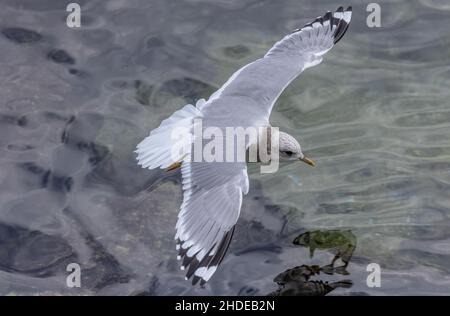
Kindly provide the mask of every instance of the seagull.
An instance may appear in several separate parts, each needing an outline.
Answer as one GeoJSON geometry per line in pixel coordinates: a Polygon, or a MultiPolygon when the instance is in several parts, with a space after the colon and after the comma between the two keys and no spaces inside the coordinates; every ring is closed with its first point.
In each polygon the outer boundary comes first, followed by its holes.
{"type": "MultiPolygon", "coordinates": [[[[351,19],[352,8],[339,7],[335,12],[328,12],[302,27],[293,31],[278,42],[262,57],[246,65],[234,73],[223,86],[211,95],[208,100],[202,99],[198,100],[195,105],[188,104],[166,119],[143,140],[138,144],[135,151],[139,165],[143,168],[154,169],[159,167],[168,171],[180,168],[182,177],[183,199],[177,221],[175,238],[178,255],[177,259],[182,261],[180,270],[186,270],[186,281],[192,277],[193,286],[199,282],[203,286],[212,276],[223,259],[230,244],[240,212],[243,198],[248,193],[249,185],[246,161],[223,162],[215,161],[192,161],[194,137],[187,138],[188,150],[184,155],[173,155],[173,129],[183,127],[192,132],[200,120],[202,128],[215,126],[223,129],[228,126],[255,127],[270,127],[269,118],[275,102],[284,89],[299,75],[306,69],[321,63],[323,56],[345,35],[351,19]]],[[[315,162],[305,156],[298,141],[290,135],[280,131],[278,153],[282,160],[302,161],[314,167],[315,162]]],[[[247,149],[254,145],[249,142],[245,144],[247,149]]]]}

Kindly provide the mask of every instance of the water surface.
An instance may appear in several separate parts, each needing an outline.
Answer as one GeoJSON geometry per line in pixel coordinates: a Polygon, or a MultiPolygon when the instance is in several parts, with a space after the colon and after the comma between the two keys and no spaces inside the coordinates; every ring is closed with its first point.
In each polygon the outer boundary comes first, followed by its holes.
{"type": "Polygon", "coordinates": [[[382,28],[372,30],[366,26],[366,5],[372,1],[224,0],[187,0],[181,1],[149,0],[78,1],[82,8],[82,29],[67,28],[64,1],[1,0],[0,21],[0,236],[0,295],[110,295],[264,295],[278,290],[275,278],[301,288],[300,294],[359,295],[450,294],[450,102],[450,33],[450,6],[445,0],[381,0],[382,28]],[[270,121],[300,139],[305,152],[317,161],[316,169],[295,164],[283,165],[277,174],[259,174],[258,168],[249,168],[251,189],[244,201],[241,214],[227,257],[205,288],[192,287],[179,269],[173,237],[178,209],[182,199],[179,174],[139,169],[132,153],[136,144],[177,108],[213,93],[236,69],[261,56],[285,34],[329,10],[352,3],[355,12],[348,33],[319,66],[310,69],[290,85],[278,101],[270,121]],[[356,241],[345,274],[314,269],[331,264],[338,242],[350,232],[356,241]],[[319,231],[335,237],[316,248],[311,258],[309,246],[292,244],[297,235],[319,231]],[[82,266],[82,286],[78,290],[66,287],[66,266],[74,261],[82,266]],[[374,261],[382,268],[381,288],[368,288],[366,266],[374,261]],[[308,281],[329,281],[333,288],[328,292],[308,281]],[[294,281],[285,277],[295,270],[294,281]]]}

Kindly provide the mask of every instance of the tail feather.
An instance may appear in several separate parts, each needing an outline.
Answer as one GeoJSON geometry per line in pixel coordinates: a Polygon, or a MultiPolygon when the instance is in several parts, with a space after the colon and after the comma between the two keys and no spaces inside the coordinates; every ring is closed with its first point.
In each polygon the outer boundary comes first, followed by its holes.
{"type": "MultiPolygon", "coordinates": [[[[175,112],[168,118],[162,121],[159,127],[151,131],[148,137],[147,137],[138,144],[136,149],[138,164],[144,168],[153,169],[159,167],[163,169],[168,167],[174,163],[182,160],[188,152],[176,149],[186,144],[185,148],[190,149],[189,145],[192,141],[192,130],[194,119],[202,116],[201,111],[195,106],[188,104],[181,109],[175,112]],[[186,133],[181,140],[174,135],[174,131],[178,128],[186,133]],[[184,141],[184,144],[179,143],[184,141]]],[[[204,101],[200,100],[197,104],[201,105],[204,101]]]]}

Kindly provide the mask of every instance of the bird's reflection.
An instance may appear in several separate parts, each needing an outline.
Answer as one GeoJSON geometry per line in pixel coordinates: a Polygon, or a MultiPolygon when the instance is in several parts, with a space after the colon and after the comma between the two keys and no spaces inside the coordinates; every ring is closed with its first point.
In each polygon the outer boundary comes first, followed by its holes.
{"type": "Polygon", "coordinates": [[[357,241],[355,235],[349,230],[316,230],[318,231],[305,232],[294,239],[293,244],[309,248],[311,259],[316,249],[330,251],[335,254],[331,262],[323,266],[315,265],[303,265],[292,268],[285,271],[276,276],[274,280],[278,285],[278,289],[268,295],[277,296],[321,296],[326,295],[335,289],[340,287],[347,288],[351,287],[353,283],[349,280],[342,280],[334,282],[324,281],[320,279],[321,273],[329,275],[339,274],[344,275],[349,275],[347,268],[353,254],[357,241]],[[343,265],[335,266],[339,259],[343,265]]]}

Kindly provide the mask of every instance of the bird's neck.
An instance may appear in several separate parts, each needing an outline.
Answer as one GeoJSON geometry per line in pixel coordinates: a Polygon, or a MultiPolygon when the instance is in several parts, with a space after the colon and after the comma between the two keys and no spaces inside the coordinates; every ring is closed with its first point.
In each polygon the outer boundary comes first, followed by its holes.
{"type": "Polygon", "coordinates": [[[270,162],[271,153],[272,135],[272,128],[270,125],[259,129],[258,139],[256,143],[250,145],[246,152],[246,163],[266,163],[270,162]]]}

